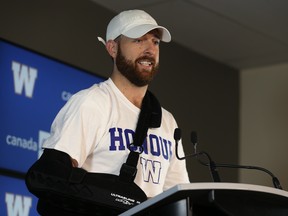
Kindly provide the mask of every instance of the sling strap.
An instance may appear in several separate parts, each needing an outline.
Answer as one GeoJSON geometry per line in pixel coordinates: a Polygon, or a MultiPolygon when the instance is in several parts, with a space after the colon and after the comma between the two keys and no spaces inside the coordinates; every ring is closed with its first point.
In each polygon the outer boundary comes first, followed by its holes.
{"type": "Polygon", "coordinates": [[[133,143],[130,144],[129,147],[130,152],[126,161],[122,166],[120,170],[120,174],[119,176],[122,181],[126,181],[130,182],[134,181],[137,171],[137,166],[139,155],[144,151],[142,146],[144,141],[147,136],[147,132],[149,128],[156,128],[160,127],[161,123],[162,115],[162,110],[160,104],[155,96],[151,92],[147,90],[142,102],[141,109],[139,116],[135,132],[133,138],[133,143]]]}

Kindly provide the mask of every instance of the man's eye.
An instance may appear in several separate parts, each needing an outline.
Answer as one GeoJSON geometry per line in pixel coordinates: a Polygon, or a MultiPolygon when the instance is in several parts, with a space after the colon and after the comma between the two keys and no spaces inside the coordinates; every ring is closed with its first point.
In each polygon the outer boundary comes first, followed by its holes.
{"type": "Polygon", "coordinates": [[[160,44],[160,40],[158,40],[154,41],[154,43],[155,45],[159,45],[160,44]]]}

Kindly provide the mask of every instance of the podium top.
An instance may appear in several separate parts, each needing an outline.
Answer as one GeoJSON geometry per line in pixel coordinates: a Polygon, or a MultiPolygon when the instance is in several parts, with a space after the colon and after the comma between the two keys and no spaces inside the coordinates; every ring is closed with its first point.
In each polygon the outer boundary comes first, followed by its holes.
{"type": "Polygon", "coordinates": [[[212,199],[217,199],[223,202],[229,202],[230,207],[235,204],[231,202],[236,202],[237,198],[237,206],[241,205],[241,198],[246,203],[243,205],[255,205],[259,205],[259,204],[268,206],[277,203],[276,206],[281,205],[281,209],[284,205],[288,210],[288,192],[286,191],[270,187],[250,184],[234,183],[225,183],[221,182],[217,183],[212,183],[198,183],[180,184],[175,186],[152,198],[136,206],[121,214],[120,216],[128,216],[136,214],[142,212],[146,209],[156,208],[167,203],[175,201],[189,197],[192,199],[192,202],[202,200],[203,202],[203,196],[207,197],[207,193],[212,194],[212,199]],[[273,203],[267,203],[267,200],[271,200],[272,197],[273,203]],[[248,200],[253,198],[252,202],[248,200]]]}

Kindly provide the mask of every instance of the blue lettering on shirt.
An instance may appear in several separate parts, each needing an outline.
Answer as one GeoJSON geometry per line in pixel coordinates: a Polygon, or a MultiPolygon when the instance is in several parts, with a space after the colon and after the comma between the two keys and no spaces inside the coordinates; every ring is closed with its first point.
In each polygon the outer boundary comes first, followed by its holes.
{"type": "MultiPolygon", "coordinates": [[[[156,157],[162,157],[166,160],[170,159],[172,155],[172,142],[157,135],[153,134],[149,134],[144,141],[142,146],[143,148],[143,153],[146,154],[150,154],[156,157]]],[[[109,130],[110,136],[110,140],[111,140],[109,148],[110,151],[125,151],[133,141],[133,136],[135,132],[131,129],[127,129],[123,130],[122,128],[110,128],[109,130]]],[[[136,150],[132,148],[131,148],[131,150],[136,150]]]]}

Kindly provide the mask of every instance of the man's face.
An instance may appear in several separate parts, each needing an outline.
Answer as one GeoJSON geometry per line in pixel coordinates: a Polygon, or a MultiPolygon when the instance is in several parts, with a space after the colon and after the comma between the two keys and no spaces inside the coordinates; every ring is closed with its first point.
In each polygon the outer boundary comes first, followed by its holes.
{"type": "Polygon", "coordinates": [[[152,32],[140,37],[142,38],[133,39],[123,36],[118,43],[118,50],[116,58],[116,65],[118,69],[130,82],[139,87],[143,86],[148,85],[155,75],[157,74],[159,66],[159,47],[160,39],[152,32]]]}

